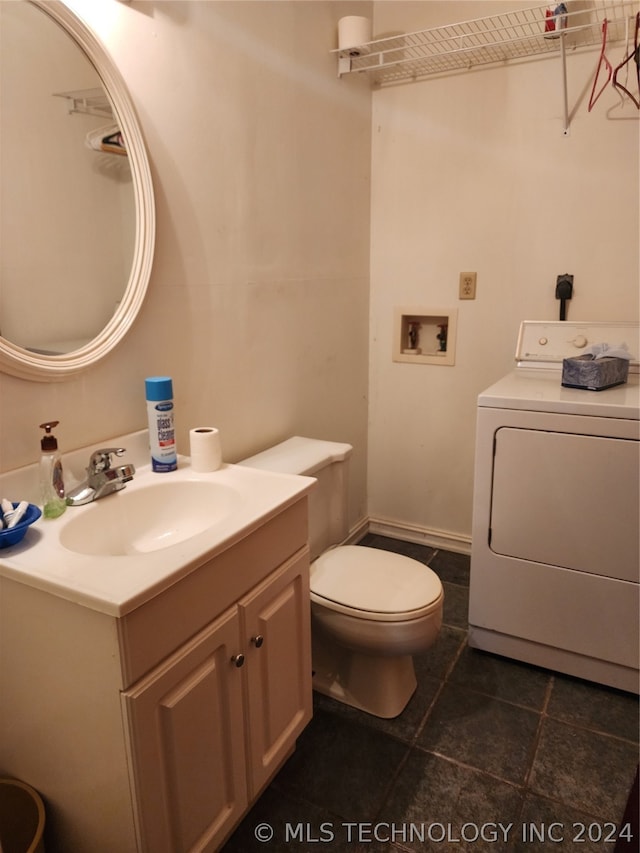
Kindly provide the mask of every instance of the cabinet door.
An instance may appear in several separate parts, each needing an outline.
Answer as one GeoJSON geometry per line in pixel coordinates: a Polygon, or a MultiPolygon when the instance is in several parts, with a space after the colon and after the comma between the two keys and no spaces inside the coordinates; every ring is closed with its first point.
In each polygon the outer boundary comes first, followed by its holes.
{"type": "Polygon", "coordinates": [[[308,550],[287,562],[239,603],[246,658],[245,674],[248,694],[248,715],[249,797],[254,799],[295,746],[296,739],[312,717],[312,709],[309,574],[308,550]]]}
{"type": "Polygon", "coordinates": [[[231,659],[239,652],[239,618],[237,608],[232,608],[200,633],[123,695],[125,714],[128,720],[142,850],[152,853],[182,853],[186,851],[214,851],[232,826],[239,820],[247,805],[241,671],[231,659]]]}

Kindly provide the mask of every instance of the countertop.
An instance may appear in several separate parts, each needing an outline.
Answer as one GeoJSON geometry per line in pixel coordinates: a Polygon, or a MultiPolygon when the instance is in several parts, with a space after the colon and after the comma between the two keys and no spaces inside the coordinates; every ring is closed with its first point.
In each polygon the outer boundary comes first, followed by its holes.
{"type": "MultiPolygon", "coordinates": [[[[112,616],[123,616],[146,602],[253,531],[310,492],[316,482],[314,478],[267,472],[240,465],[224,465],[214,473],[194,473],[187,457],[179,457],[178,469],[173,472],[158,474],[151,471],[150,465],[137,466],[135,477],[124,489],[85,506],[68,508],[59,519],[40,519],[28,529],[24,539],[18,544],[0,551],[0,577],[20,582],[112,616]],[[124,495],[159,481],[166,483],[194,480],[215,482],[239,492],[241,497],[227,516],[213,522],[206,530],[160,550],[111,556],[81,554],[66,548],[59,542],[66,525],[86,512],[100,512],[100,505],[110,501],[122,500],[124,495]]],[[[0,478],[0,491],[15,487],[19,480],[15,475],[0,478]]],[[[10,499],[29,498],[23,494],[5,494],[10,499]]]]}

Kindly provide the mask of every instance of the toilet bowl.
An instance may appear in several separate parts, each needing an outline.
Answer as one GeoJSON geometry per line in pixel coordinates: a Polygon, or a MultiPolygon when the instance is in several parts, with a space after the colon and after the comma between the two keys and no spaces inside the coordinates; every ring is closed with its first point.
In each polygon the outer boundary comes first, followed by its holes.
{"type": "Polygon", "coordinates": [[[310,566],[314,689],[337,700],[377,716],[387,718],[397,716],[407,705],[417,686],[412,656],[429,648],[436,640],[441,627],[444,595],[440,580],[432,570],[417,561],[391,552],[356,545],[335,547],[322,555],[310,566]]]}
{"type": "Polygon", "coordinates": [[[444,596],[441,582],[433,571],[418,561],[390,552],[358,545],[343,545],[348,534],[347,503],[347,472],[351,445],[296,436],[245,460],[239,464],[277,472],[313,476],[319,482],[309,497],[310,568],[313,684],[314,689],[339,701],[382,718],[396,717],[407,705],[417,686],[412,655],[428,649],[435,641],[441,628],[444,596]]]}

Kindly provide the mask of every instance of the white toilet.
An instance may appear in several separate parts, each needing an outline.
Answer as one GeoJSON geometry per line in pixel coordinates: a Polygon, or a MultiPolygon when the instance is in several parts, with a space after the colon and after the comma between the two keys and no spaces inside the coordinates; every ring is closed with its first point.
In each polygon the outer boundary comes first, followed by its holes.
{"type": "Polygon", "coordinates": [[[396,717],[406,706],[417,686],[412,655],[427,650],[435,641],[441,628],[444,596],[441,582],[433,571],[418,561],[386,551],[355,545],[340,545],[348,535],[347,502],[348,460],[352,450],[351,445],[298,437],[294,437],[245,460],[239,464],[277,472],[313,476],[319,482],[309,496],[309,514],[311,561],[310,574],[314,689],[344,703],[384,718],[396,717]]]}

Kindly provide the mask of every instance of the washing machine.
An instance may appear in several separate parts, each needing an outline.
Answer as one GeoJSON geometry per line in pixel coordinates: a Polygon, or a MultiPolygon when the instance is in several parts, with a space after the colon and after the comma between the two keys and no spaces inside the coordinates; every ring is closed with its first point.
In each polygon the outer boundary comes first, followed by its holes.
{"type": "Polygon", "coordinates": [[[639,692],[640,606],[640,404],[638,366],[640,339],[638,323],[578,323],[566,321],[523,321],[518,336],[514,369],[478,396],[469,614],[469,644],[473,647],[635,693],[639,692]],[[613,347],[625,342],[631,355],[628,382],[599,391],[562,386],[562,359],[586,353],[592,345],[605,343],[613,347]]]}

